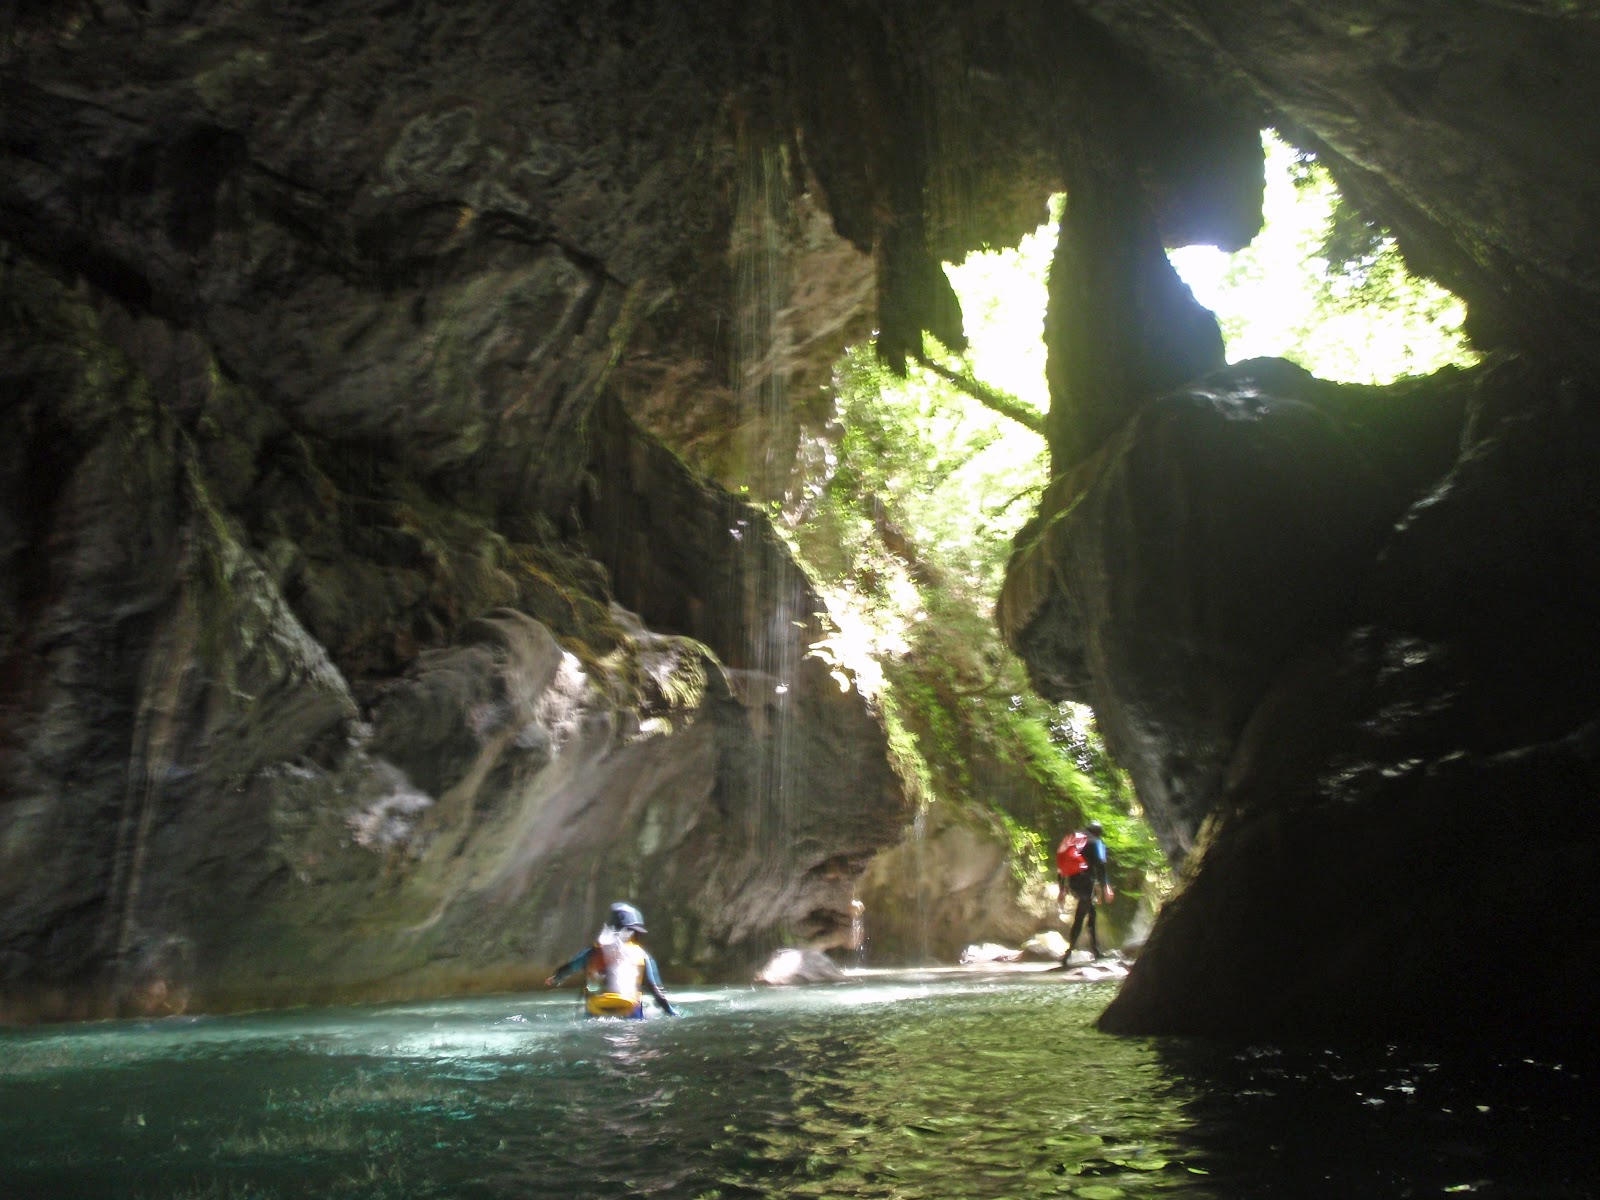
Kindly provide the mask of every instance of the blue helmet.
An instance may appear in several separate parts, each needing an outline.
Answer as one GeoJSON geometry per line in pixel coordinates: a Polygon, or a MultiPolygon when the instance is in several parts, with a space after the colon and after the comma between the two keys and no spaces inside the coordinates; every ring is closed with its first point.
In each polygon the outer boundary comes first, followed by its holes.
{"type": "Polygon", "coordinates": [[[623,902],[611,904],[608,922],[609,927],[619,930],[631,930],[641,933],[647,932],[640,910],[630,904],[623,902]]]}

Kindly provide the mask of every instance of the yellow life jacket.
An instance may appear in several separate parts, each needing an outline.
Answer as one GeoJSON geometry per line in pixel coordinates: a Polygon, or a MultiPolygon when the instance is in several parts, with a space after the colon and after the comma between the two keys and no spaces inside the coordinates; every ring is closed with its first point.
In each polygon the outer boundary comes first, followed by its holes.
{"type": "Polygon", "coordinates": [[[642,984],[647,956],[643,947],[606,929],[597,940],[590,955],[587,970],[585,1006],[589,1015],[623,1017],[636,1015],[642,1003],[642,984]]]}

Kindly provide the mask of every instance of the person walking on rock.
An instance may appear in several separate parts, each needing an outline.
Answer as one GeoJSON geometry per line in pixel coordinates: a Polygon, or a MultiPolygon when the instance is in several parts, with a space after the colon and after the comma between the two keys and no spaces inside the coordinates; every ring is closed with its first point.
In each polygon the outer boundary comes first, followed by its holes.
{"type": "Polygon", "coordinates": [[[1058,906],[1064,905],[1068,891],[1073,895],[1076,906],[1062,966],[1068,966],[1080,933],[1087,923],[1091,950],[1095,960],[1103,957],[1098,938],[1096,907],[1098,903],[1111,901],[1115,896],[1108,875],[1109,855],[1103,839],[1103,825],[1097,821],[1091,821],[1084,830],[1072,833],[1063,839],[1057,850],[1058,880],[1058,906]]]}
{"type": "Polygon", "coordinates": [[[644,1019],[643,993],[648,992],[657,1007],[670,1016],[680,1015],[664,993],[656,961],[635,939],[646,931],[642,915],[632,904],[618,902],[611,905],[607,922],[592,945],[577,954],[545,981],[547,987],[556,987],[569,977],[582,971],[585,976],[584,1004],[587,1016],[644,1019]]]}

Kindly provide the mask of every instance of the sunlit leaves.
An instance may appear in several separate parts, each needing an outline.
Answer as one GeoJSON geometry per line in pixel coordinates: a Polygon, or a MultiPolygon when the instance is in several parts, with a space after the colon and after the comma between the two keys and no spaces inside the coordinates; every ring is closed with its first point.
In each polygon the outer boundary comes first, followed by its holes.
{"type": "MultiPolygon", "coordinates": [[[[794,541],[828,602],[834,629],[813,651],[881,702],[903,777],[916,780],[919,796],[994,805],[1012,843],[1014,868],[1023,882],[1052,878],[1049,854],[1062,829],[1090,815],[1103,819],[1127,878],[1162,868],[1160,852],[1135,816],[1125,779],[1106,758],[1087,709],[1076,714],[1031,695],[1023,668],[1002,644],[991,615],[1013,536],[1033,512],[1047,473],[1046,445],[1040,432],[935,371],[912,366],[904,379],[891,375],[864,346],[848,355],[836,368],[837,421],[825,454],[831,470],[792,525],[794,541]],[[1002,797],[974,792],[977,776],[993,779],[997,768],[1013,781],[1002,797]]],[[[1042,330],[1055,227],[1046,225],[1017,251],[977,254],[948,269],[967,315],[970,349],[961,357],[930,349],[940,366],[1042,417],[1047,404],[1042,330]]]]}

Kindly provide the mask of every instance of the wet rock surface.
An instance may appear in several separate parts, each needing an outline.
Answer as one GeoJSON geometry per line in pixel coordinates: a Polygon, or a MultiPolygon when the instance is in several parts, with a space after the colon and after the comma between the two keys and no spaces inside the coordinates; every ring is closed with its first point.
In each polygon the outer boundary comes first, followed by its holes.
{"type": "Polygon", "coordinates": [[[1388,531],[1449,460],[1461,423],[1464,399],[1450,379],[1390,391],[1328,384],[1281,360],[1259,360],[1227,368],[1148,403],[1090,458],[1053,481],[1037,518],[1019,537],[998,616],[1045,695],[1093,703],[1110,745],[1129,765],[1157,833],[1180,856],[1215,800],[1237,731],[1287,658],[1355,617],[1361,581],[1374,565],[1388,531]]]}
{"type": "Polygon", "coordinates": [[[1287,369],[1246,364],[1153,402],[1097,455],[1064,480],[1014,562],[1000,613],[1046,689],[1093,702],[1165,837],[1191,855],[1185,887],[1165,908],[1130,980],[1104,1017],[1106,1028],[1220,1033],[1404,1030],[1454,1038],[1523,1037],[1556,1046],[1589,1018],[1584,993],[1596,930],[1581,899],[1589,872],[1570,855],[1537,853],[1539,885],[1574,940],[1540,962],[1538,989],[1483,977],[1484,943],[1514,919],[1513,890],[1492,885],[1530,857],[1523,814],[1560,812],[1552,827],[1584,844],[1591,838],[1597,646],[1580,601],[1597,582],[1590,546],[1600,495],[1580,465],[1598,448],[1586,388],[1517,363],[1503,363],[1377,394],[1318,385],[1287,369]]]}
{"type": "Polygon", "coordinates": [[[815,950],[794,948],[785,948],[774,953],[755,975],[755,983],[770,986],[790,986],[813,983],[840,982],[848,978],[844,970],[825,954],[815,950]]]}
{"type": "Polygon", "coordinates": [[[653,554],[664,564],[692,555],[699,573],[676,581],[675,602],[696,611],[693,634],[659,632],[618,604],[599,563],[550,535],[517,542],[483,515],[447,504],[396,468],[278,429],[255,446],[225,434],[251,413],[247,389],[222,379],[192,339],[129,323],[122,310],[15,262],[7,267],[9,374],[23,436],[7,446],[5,780],[0,990],[10,1020],[402,996],[527,984],[588,939],[608,901],[626,894],[649,910],[657,951],[679,974],[724,974],[758,958],[790,928],[821,939],[848,925],[852,872],[897,833],[904,813],[876,720],[819,665],[803,663],[805,627],[787,618],[821,608],[756,511],[739,506],[747,537],[706,531],[734,508],[616,413],[610,447],[653,460],[653,554]],[[770,596],[739,605],[711,585],[719,577],[788,582],[784,620],[770,596]],[[745,658],[756,643],[773,655],[759,679],[745,658]]]}
{"type": "MultiPolygon", "coordinates": [[[[1167,846],[1187,859],[1185,888],[1168,905],[1103,1026],[1124,1031],[1178,1030],[1237,1036],[1415,1036],[1539,1046],[1564,1054],[1591,1021],[1598,929],[1582,897],[1588,873],[1569,852],[1538,853],[1540,886],[1564,917],[1529,936],[1544,949],[1537,987],[1484,978],[1484,943],[1514,919],[1510,891],[1488,884],[1528,851],[1480,853],[1548,796],[1562,843],[1594,843],[1592,734],[1600,642],[1575,598],[1594,589],[1596,488],[1581,464],[1594,456],[1594,226],[1575,216],[1591,183],[1562,164],[1593,137],[1570,107],[1595,81],[1559,82],[1600,31],[1589,12],[1567,8],[1489,4],[1472,12],[1431,6],[1210,6],[1204,14],[1157,3],[1087,6],[1125,46],[1194,84],[1253,99],[1329,166],[1347,196],[1394,231],[1410,259],[1467,298],[1479,348],[1497,353],[1484,368],[1362,394],[1247,364],[1174,387],[1140,379],[1135,342],[1102,361],[1052,358],[1052,441],[1058,472],[1036,520],[1018,541],[999,620],[1045,692],[1093,703],[1167,846]]],[[[1174,346],[1188,345],[1183,326],[1165,325],[1174,346]]]]}
{"type": "Polygon", "coordinates": [[[1392,524],[1361,572],[1349,577],[1348,617],[1284,658],[1227,746],[1217,805],[1201,829],[1197,866],[1185,890],[1168,905],[1127,988],[1105,1016],[1108,1028],[1242,1029],[1231,1008],[1247,994],[1252,1027],[1291,1036],[1307,1028],[1343,1028],[1374,1037],[1395,1029],[1488,1042],[1508,1038],[1559,1052],[1586,1023],[1597,933],[1585,895],[1590,874],[1579,849],[1593,841],[1594,740],[1600,657],[1579,599],[1595,586],[1596,560],[1582,542],[1600,514],[1600,495],[1580,465],[1599,445],[1587,405],[1569,406],[1570,385],[1506,366],[1473,377],[1458,458],[1392,524]],[[1530,893],[1511,882],[1521,863],[1536,876],[1539,911],[1559,914],[1560,944],[1539,955],[1530,978],[1511,980],[1485,969],[1490,945],[1512,927],[1530,893]],[[1233,983],[1218,984],[1219,962],[1238,969],[1233,983]],[[1502,404],[1518,395],[1515,416],[1502,404]]]}

